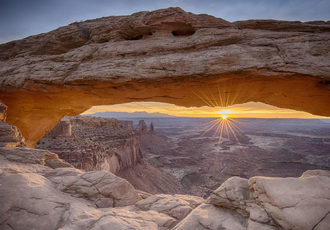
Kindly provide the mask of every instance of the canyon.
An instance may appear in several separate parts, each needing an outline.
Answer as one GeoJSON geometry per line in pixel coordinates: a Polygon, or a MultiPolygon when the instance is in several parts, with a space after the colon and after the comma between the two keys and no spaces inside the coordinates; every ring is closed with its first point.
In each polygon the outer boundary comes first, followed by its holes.
{"type": "Polygon", "coordinates": [[[77,168],[87,171],[103,170],[111,172],[121,177],[126,179],[138,189],[151,193],[181,193],[181,185],[173,175],[161,171],[145,161],[140,146],[140,136],[148,133],[152,135],[152,130],[149,130],[144,121],[140,121],[137,129],[134,129],[132,121],[121,121],[114,119],[89,117],[85,116],[77,116],[75,117],[66,117],[61,120],[54,129],[38,142],[37,148],[42,149],[46,149],[57,154],[62,159],[68,162],[77,168]]]}
{"type": "Polygon", "coordinates": [[[317,169],[330,170],[329,154],[330,144],[330,123],[325,119],[233,119],[229,122],[236,133],[224,132],[221,138],[217,132],[217,126],[211,129],[209,124],[214,124],[216,118],[152,117],[134,117],[129,113],[121,113],[117,119],[109,118],[113,114],[106,112],[87,116],[64,117],[52,131],[39,141],[37,148],[49,150],[76,167],[87,171],[98,170],[109,171],[128,180],[136,188],[149,193],[188,194],[206,198],[225,181],[234,175],[247,179],[254,176],[290,177],[300,176],[304,171],[317,169]],[[127,162],[122,164],[121,159],[127,162]]]}
{"type": "MultiPolygon", "coordinates": [[[[165,168],[178,159],[191,166],[197,158],[184,156],[187,145],[178,138],[176,144],[182,147],[181,156],[164,155],[147,145],[148,141],[155,139],[167,144],[167,138],[144,132],[139,148],[136,131],[130,122],[85,118],[69,118],[64,116],[77,116],[94,105],[109,105],[127,102],[145,101],[164,102],[185,106],[219,106],[218,96],[225,99],[224,106],[252,101],[262,102],[284,108],[306,111],[318,115],[329,116],[330,40],[330,23],[322,21],[304,22],[265,20],[253,20],[230,22],[206,14],[195,15],[176,7],[148,12],[140,12],[127,16],[113,16],[73,23],[49,32],[0,45],[0,229],[166,229],[185,230],[195,229],[270,230],[277,229],[326,230],[330,224],[330,176],[327,159],[329,152],[320,152],[315,159],[306,155],[297,163],[306,164],[309,160],[315,169],[305,171],[304,166],[289,176],[270,175],[275,177],[261,176],[245,173],[245,169],[237,170],[238,175],[228,178],[220,177],[211,179],[222,185],[214,183],[198,196],[184,194],[163,194],[180,188],[174,188],[178,178],[169,176],[169,171],[158,169],[149,163],[165,168]],[[94,127],[105,127],[99,136],[83,134],[78,124],[83,125],[91,134],[94,127]],[[39,145],[57,151],[56,147],[67,146],[68,150],[63,152],[63,159],[52,151],[34,148],[39,145]],[[111,142],[107,150],[103,144],[94,144],[94,138],[106,137],[111,142]],[[143,176],[152,174],[165,181],[145,180],[143,176]],[[168,183],[168,191],[159,187],[157,183],[168,183]],[[169,164],[161,164],[157,158],[167,160],[169,164]],[[59,140],[60,146],[49,146],[59,140]],[[82,134],[85,139],[74,138],[82,134]],[[162,193],[152,194],[162,189],[162,193]],[[64,141],[71,138],[70,143],[64,141]]],[[[208,162],[220,163],[215,152],[206,153],[201,172],[207,172],[208,162]]],[[[242,137],[246,144],[256,144],[264,134],[254,132],[242,137]]],[[[289,148],[297,148],[290,138],[280,133],[273,134],[289,148]]],[[[294,154],[283,153],[282,158],[290,163],[294,154]]],[[[248,162],[244,156],[234,155],[232,160],[248,162]]],[[[229,163],[232,156],[226,155],[222,161],[229,163]]],[[[163,129],[162,134],[172,135],[170,130],[163,129]]],[[[139,130],[145,132],[145,126],[141,122],[139,130]]],[[[189,183],[195,182],[188,177],[185,181],[189,183]]],[[[261,143],[265,149],[272,145],[261,143]]],[[[251,165],[258,160],[256,154],[251,165]]],[[[327,141],[319,140],[326,147],[327,141]]],[[[223,169],[210,167],[214,171],[223,169]]],[[[224,147],[231,148],[228,142],[224,147]]],[[[233,172],[224,170],[228,175],[233,172]]]]}

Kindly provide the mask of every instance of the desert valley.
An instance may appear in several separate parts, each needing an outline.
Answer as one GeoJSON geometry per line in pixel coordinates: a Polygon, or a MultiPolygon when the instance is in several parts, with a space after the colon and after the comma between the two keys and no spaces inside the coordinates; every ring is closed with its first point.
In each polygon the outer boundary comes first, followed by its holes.
{"type": "Polygon", "coordinates": [[[227,179],[233,176],[248,178],[255,176],[290,177],[297,177],[307,170],[321,169],[330,170],[330,121],[323,119],[234,119],[236,124],[235,133],[224,131],[221,138],[216,126],[211,128],[212,121],[218,118],[195,118],[173,117],[159,114],[155,117],[151,114],[139,114],[119,113],[119,118],[117,113],[100,113],[89,116],[66,117],[45,137],[39,141],[37,148],[50,150],[78,168],[89,171],[98,170],[105,170],[110,171],[126,179],[138,189],[151,193],[188,194],[206,198],[227,179]]]}

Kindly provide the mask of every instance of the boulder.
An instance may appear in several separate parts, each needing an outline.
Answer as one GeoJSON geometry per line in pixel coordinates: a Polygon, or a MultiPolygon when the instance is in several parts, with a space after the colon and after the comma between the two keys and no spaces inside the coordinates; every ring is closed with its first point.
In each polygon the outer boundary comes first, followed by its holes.
{"type": "Polygon", "coordinates": [[[163,213],[174,218],[179,221],[189,214],[192,210],[200,204],[204,202],[204,199],[199,197],[187,195],[182,195],[174,194],[176,195],[160,194],[156,194],[137,202],[135,206],[142,210],[153,210],[158,212],[163,213]]]}
{"type": "Polygon", "coordinates": [[[73,167],[72,165],[59,158],[57,154],[51,152],[46,150],[41,150],[28,148],[18,147],[16,148],[0,147],[0,155],[2,155],[7,160],[21,163],[26,164],[39,164],[53,168],[68,167],[73,167]]]}
{"type": "Polygon", "coordinates": [[[56,184],[57,189],[64,191],[75,197],[84,198],[93,202],[96,206],[101,208],[110,207],[117,207],[135,204],[138,200],[138,195],[133,186],[127,181],[109,172],[103,171],[95,171],[85,172],[72,168],[59,168],[44,174],[45,177],[56,184]]]}
{"type": "Polygon", "coordinates": [[[329,172],[319,170],[315,172],[310,171],[299,178],[278,178],[254,177],[249,179],[249,183],[250,195],[256,203],[263,207],[268,214],[276,223],[281,229],[299,229],[301,230],[314,229],[318,226],[330,225],[328,216],[330,212],[330,181],[329,172]]]}
{"type": "Polygon", "coordinates": [[[249,195],[248,180],[243,178],[237,177],[232,177],[228,179],[220,186],[220,187],[211,193],[207,201],[211,204],[230,209],[237,210],[241,212],[246,215],[248,215],[248,212],[246,210],[249,200],[249,195]]]}
{"type": "Polygon", "coordinates": [[[190,229],[199,230],[216,230],[220,229],[233,230],[246,230],[246,219],[238,213],[234,211],[229,209],[221,208],[215,206],[211,204],[202,204],[195,209],[185,218],[177,225],[172,230],[192,230],[190,229]]]}
{"type": "Polygon", "coordinates": [[[118,230],[123,229],[148,229],[152,230],[163,229],[169,229],[173,226],[175,219],[155,211],[133,211],[128,208],[104,209],[96,209],[83,199],[73,197],[65,193],[58,191],[48,179],[36,173],[27,173],[11,174],[1,173],[0,178],[1,183],[0,190],[0,229],[10,229],[23,230],[27,229],[36,230],[44,230],[61,229],[65,230],[114,229],[118,230]]]}
{"type": "Polygon", "coordinates": [[[24,146],[24,139],[21,134],[18,128],[2,121],[0,121],[0,147],[11,147],[24,146]]]}

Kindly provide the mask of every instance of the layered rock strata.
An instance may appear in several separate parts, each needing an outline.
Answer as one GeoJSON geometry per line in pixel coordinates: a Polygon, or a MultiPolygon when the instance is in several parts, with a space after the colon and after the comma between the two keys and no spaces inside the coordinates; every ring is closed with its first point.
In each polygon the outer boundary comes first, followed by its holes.
{"type": "Polygon", "coordinates": [[[24,146],[24,139],[21,134],[21,133],[18,128],[5,122],[6,120],[6,116],[7,106],[5,105],[0,101],[0,147],[9,147],[24,146]]]}
{"type": "Polygon", "coordinates": [[[120,121],[114,119],[89,117],[85,116],[77,116],[75,117],[66,117],[60,121],[58,125],[38,143],[37,148],[43,149],[47,149],[58,154],[63,159],[69,162],[76,167],[85,170],[103,170],[115,173],[121,170],[135,165],[142,161],[143,157],[139,144],[139,135],[134,131],[132,122],[120,121]]]}
{"type": "Polygon", "coordinates": [[[140,148],[140,135],[148,131],[144,121],[141,121],[137,132],[133,127],[133,123],[128,121],[120,121],[115,119],[83,116],[78,116],[74,117],[66,117],[59,122],[45,137],[38,142],[37,148],[49,150],[57,154],[63,159],[76,167],[87,171],[100,170],[109,171],[126,179],[137,188],[144,191],[152,193],[181,193],[181,186],[174,176],[163,172],[144,161],[142,152],[140,148]]]}

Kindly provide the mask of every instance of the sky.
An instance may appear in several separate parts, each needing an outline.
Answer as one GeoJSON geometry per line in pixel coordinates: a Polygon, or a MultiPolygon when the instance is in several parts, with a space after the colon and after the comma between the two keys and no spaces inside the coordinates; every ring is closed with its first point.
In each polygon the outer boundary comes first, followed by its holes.
{"type": "Polygon", "coordinates": [[[9,41],[23,38],[32,35],[49,31],[76,21],[78,21],[113,15],[128,15],[140,11],[147,11],[174,6],[180,7],[187,11],[195,13],[205,13],[231,21],[254,19],[300,20],[298,21],[323,20],[330,20],[330,0],[0,0],[0,43],[4,43],[9,41]]]}
{"type": "Polygon", "coordinates": [[[94,106],[82,114],[91,114],[101,112],[127,112],[131,113],[136,112],[161,113],[174,116],[191,117],[220,117],[223,113],[232,118],[302,118],[306,119],[315,118],[323,118],[325,117],[316,116],[309,113],[287,109],[280,108],[270,105],[265,104],[260,102],[250,102],[242,104],[238,104],[226,107],[211,107],[207,106],[199,107],[184,107],[166,103],[152,102],[134,102],[130,103],[118,104],[114,105],[94,106]]]}
{"type": "MultiPolygon", "coordinates": [[[[180,7],[186,11],[197,13],[206,13],[230,21],[234,21],[252,19],[269,19],[302,21],[323,20],[327,21],[330,20],[330,0],[213,0],[55,0],[0,0],[0,43],[3,43],[23,38],[35,34],[47,32],[62,26],[78,21],[116,15],[128,15],[140,11],[149,11],[162,8],[173,7],[180,7]]],[[[171,115],[182,116],[196,116],[209,117],[218,116],[220,111],[226,109],[231,111],[231,117],[262,117],[285,118],[289,117],[302,118],[316,118],[313,115],[302,112],[278,108],[264,104],[251,102],[243,105],[235,105],[229,108],[195,107],[187,108],[164,103],[155,103],[142,102],[119,105],[109,106],[96,106],[85,112],[86,113],[109,111],[117,111],[132,112],[136,111],[159,112],[171,115]]]]}

